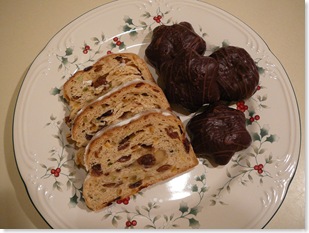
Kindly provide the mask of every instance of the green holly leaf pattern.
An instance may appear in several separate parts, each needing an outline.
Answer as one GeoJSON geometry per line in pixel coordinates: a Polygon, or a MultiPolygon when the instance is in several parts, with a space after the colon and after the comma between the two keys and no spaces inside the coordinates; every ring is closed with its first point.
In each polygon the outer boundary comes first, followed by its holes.
{"type": "Polygon", "coordinates": [[[226,47],[230,45],[230,42],[226,40],[225,39],[222,43],[222,47],[226,47]]]}
{"type": "Polygon", "coordinates": [[[187,212],[189,209],[189,208],[186,202],[181,202],[180,204],[179,211],[183,213],[187,212]]]}
{"type": "Polygon", "coordinates": [[[124,19],[125,23],[129,24],[130,25],[135,25],[133,23],[133,19],[128,16],[124,16],[124,19]]]}
{"type": "Polygon", "coordinates": [[[120,50],[123,49],[127,48],[126,47],[124,42],[122,42],[119,47],[120,50]]]}
{"type": "Polygon", "coordinates": [[[191,218],[189,220],[189,226],[194,229],[198,229],[200,226],[199,221],[195,220],[197,219],[191,218]]]}
{"type": "Polygon", "coordinates": [[[262,129],[261,127],[260,134],[262,138],[267,135],[268,135],[269,132],[267,128],[263,127],[262,129]]]}
{"type": "Polygon", "coordinates": [[[130,31],[133,29],[127,25],[124,25],[123,28],[124,33],[125,32],[130,31]]]}
{"type": "Polygon", "coordinates": [[[264,96],[257,95],[257,99],[261,102],[267,100],[267,95],[262,95],[264,96]]]}
{"type": "Polygon", "coordinates": [[[261,138],[259,134],[257,133],[253,133],[252,136],[253,141],[261,141],[261,138]]]}
{"type": "Polygon", "coordinates": [[[70,199],[70,204],[73,208],[74,207],[77,205],[78,201],[78,197],[75,193],[70,199]]]}
{"type": "Polygon", "coordinates": [[[201,182],[205,180],[206,178],[205,174],[200,175],[202,176],[198,176],[194,179],[197,181],[201,181],[201,182]]]}
{"type": "Polygon", "coordinates": [[[55,96],[56,95],[60,94],[61,91],[62,90],[56,87],[52,88],[54,89],[51,89],[50,94],[55,96]]]}
{"type": "Polygon", "coordinates": [[[118,226],[118,222],[116,216],[112,218],[112,225],[116,227],[118,226]]]}
{"type": "Polygon", "coordinates": [[[197,216],[197,214],[201,211],[202,207],[201,206],[197,206],[192,208],[191,209],[189,213],[189,214],[193,214],[193,215],[197,216]]]}
{"type": "Polygon", "coordinates": [[[192,192],[198,192],[198,187],[195,183],[191,188],[192,192]]]}
{"type": "Polygon", "coordinates": [[[129,34],[129,35],[133,41],[137,36],[138,34],[136,30],[132,30],[129,34]]]}
{"type": "Polygon", "coordinates": [[[266,70],[262,67],[257,66],[258,68],[258,72],[261,76],[265,71],[266,70]]]}
{"type": "Polygon", "coordinates": [[[100,41],[97,37],[92,37],[91,40],[92,40],[96,43],[94,44],[97,45],[101,42],[100,41]]]}
{"type": "Polygon", "coordinates": [[[72,55],[73,53],[73,49],[71,48],[67,48],[65,52],[65,55],[68,56],[72,55]]]}
{"type": "Polygon", "coordinates": [[[61,59],[62,61],[63,66],[64,65],[68,64],[68,58],[64,57],[62,57],[61,59]]]}
{"type": "Polygon", "coordinates": [[[270,142],[271,143],[272,143],[278,140],[278,137],[275,135],[271,134],[270,136],[266,138],[266,141],[270,142]]]}
{"type": "Polygon", "coordinates": [[[149,12],[145,12],[145,13],[141,15],[142,17],[147,18],[151,17],[151,14],[149,12]]]}

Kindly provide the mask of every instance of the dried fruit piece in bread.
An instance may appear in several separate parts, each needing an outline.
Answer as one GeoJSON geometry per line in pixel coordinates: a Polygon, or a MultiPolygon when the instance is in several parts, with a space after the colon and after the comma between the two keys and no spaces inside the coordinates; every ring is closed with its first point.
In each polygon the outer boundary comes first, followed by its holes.
{"type": "Polygon", "coordinates": [[[83,194],[87,205],[90,209],[97,210],[109,205],[116,200],[125,198],[138,192],[139,190],[167,179],[189,170],[198,164],[198,161],[190,143],[186,137],[184,128],[181,121],[174,115],[169,112],[153,111],[149,111],[145,113],[136,115],[129,122],[125,122],[121,125],[104,129],[100,132],[91,140],[86,149],[85,158],[85,163],[88,174],[83,186],[83,194]]]}

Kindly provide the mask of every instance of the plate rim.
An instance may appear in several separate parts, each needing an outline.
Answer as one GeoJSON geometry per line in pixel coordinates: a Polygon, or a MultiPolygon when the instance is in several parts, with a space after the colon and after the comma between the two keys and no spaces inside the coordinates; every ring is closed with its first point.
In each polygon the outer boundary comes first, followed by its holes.
{"type": "MultiPolygon", "coordinates": [[[[18,163],[18,157],[16,153],[15,134],[15,123],[17,116],[17,109],[20,102],[20,95],[24,89],[24,85],[29,76],[28,75],[36,61],[42,54],[45,50],[51,43],[55,37],[61,33],[64,29],[69,27],[72,23],[97,9],[107,7],[105,6],[116,4],[120,2],[130,4],[131,0],[120,1],[120,0],[113,1],[101,4],[89,10],[88,10],[71,20],[58,30],[53,35],[45,44],[43,47],[34,58],[28,67],[24,75],[16,96],[16,99],[14,104],[12,126],[12,143],[14,158],[16,164],[17,170],[25,188],[27,194],[32,204],[38,213],[50,228],[58,228],[53,227],[51,223],[44,216],[38,208],[39,208],[34,202],[29,189],[29,185],[25,179],[20,167],[18,163]]],[[[292,101],[296,103],[295,109],[298,111],[293,115],[297,117],[297,124],[299,128],[299,133],[297,134],[299,138],[299,145],[297,145],[297,159],[295,159],[295,169],[291,176],[283,193],[283,197],[278,206],[272,215],[267,222],[263,225],[262,229],[265,228],[277,213],[281,207],[284,202],[294,178],[298,168],[300,157],[301,149],[303,145],[302,140],[303,140],[302,133],[302,122],[300,112],[299,103],[297,99],[296,93],[289,76],[286,70],[280,61],[263,38],[249,25],[238,17],[233,14],[222,8],[209,3],[198,1],[200,0],[194,0],[193,4],[198,3],[207,6],[207,5],[219,10],[232,17],[233,17],[250,29],[263,43],[266,47],[271,56],[273,56],[280,66],[288,80],[288,87],[292,89],[291,96],[293,99],[292,101]]]]}

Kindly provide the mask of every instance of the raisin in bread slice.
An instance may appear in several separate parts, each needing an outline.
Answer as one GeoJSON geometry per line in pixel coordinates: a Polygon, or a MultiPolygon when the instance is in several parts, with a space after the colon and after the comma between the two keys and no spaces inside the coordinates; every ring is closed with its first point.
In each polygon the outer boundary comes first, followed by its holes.
{"type": "Polygon", "coordinates": [[[86,148],[85,157],[85,163],[88,174],[83,185],[83,196],[88,207],[93,210],[99,210],[109,205],[114,201],[135,194],[142,189],[168,179],[188,170],[199,164],[191,145],[186,136],[185,130],[182,123],[176,116],[171,113],[166,111],[162,112],[153,110],[138,114],[131,119],[124,121],[121,125],[111,126],[101,131],[91,140],[86,148]]]}
{"type": "Polygon", "coordinates": [[[138,113],[142,112],[146,110],[155,109],[170,110],[170,106],[163,92],[159,86],[153,83],[146,81],[137,81],[129,82],[100,97],[90,104],[81,109],[77,115],[72,125],[71,132],[71,136],[78,147],[86,146],[93,135],[103,128],[131,117],[138,113]]]}
{"type": "Polygon", "coordinates": [[[63,85],[63,95],[70,107],[70,114],[67,120],[68,125],[73,120],[79,110],[88,103],[102,95],[108,92],[113,88],[118,86],[124,83],[135,79],[146,80],[153,82],[155,82],[144,60],[137,55],[132,53],[120,53],[116,54],[111,54],[104,56],[98,60],[95,64],[77,72],[63,85]]]}

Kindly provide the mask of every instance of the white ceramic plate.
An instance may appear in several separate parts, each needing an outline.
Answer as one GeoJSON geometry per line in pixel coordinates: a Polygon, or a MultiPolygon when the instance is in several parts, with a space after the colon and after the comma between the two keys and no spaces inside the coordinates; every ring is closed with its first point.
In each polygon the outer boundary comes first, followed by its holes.
{"type": "MultiPolygon", "coordinates": [[[[293,90],[286,73],[281,65],[260,37],[244,23],[218,8],[196,1],[163,1],[133,0],[131,1],[117,1],[97,8],[79,17],[56,34],[34,61],[25,78],[17,101],[14,122],[14,145],[17,164],[32,201],[37,209],[50,226],[54,228],[151,228],[262,228],[274,215],[283,201],[297,166],[300,146],[300,124],[297,104],[293,90]],[[130,199],[129,203],[115,204],[98,212],[88,211],[81,195],[82,182],[86,172],[74,166],[73,157],[74,152],[66,140],[68,129],[62,121],[67,111],[61,99],[61,86],[73,73],[90,65],[100,57],[109,52],[127,51],[136,53],[144,58],[144,51],[150,41],[151,31],[160,24],[170,24],[187,20],[206,41],[208,46],[207,55],[215,48],[227,44],[241,47],[247,50],[256,62],[260,71],[260,88],[252,98],[244,103],[249,107],[245,114],[248,120],[248,128],[253,138],[253,143],[247,150],[236,153],[228,165],[214,168],[207,165],[207,161],[203,161],[192,171],[160,184],[144,190],[130,199]],[[250,117],[259,120],[250,121],[250,117]],[[55,175],[54,169],[59,176],[55,175]]],[[[181,115],[182,120],[186,123],[189,117],[181,115]]],[[[154,69],[149,66],[155,77],[154,69]]]]}

